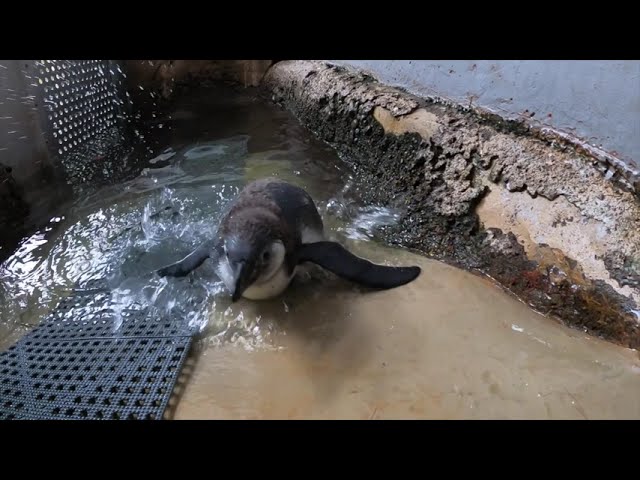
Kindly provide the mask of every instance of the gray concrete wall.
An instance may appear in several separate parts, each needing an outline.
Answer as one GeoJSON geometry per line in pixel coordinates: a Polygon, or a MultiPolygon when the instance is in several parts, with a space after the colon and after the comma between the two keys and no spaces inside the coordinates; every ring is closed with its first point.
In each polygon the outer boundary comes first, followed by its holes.
{"type": "Polygon", "coordinates": [[[483,108],[508,118],[527,118],[533,125],[551,128],[602,150],[637,171],[640,165],[640,61],[603,61],[599,60],[577,61],[524,60],[496,61],[474,60],[435,61],[421,60],[332,60],[331,62],[363,69],[384,83],[405,88],[409,92],[421,96],[435,96],[464,104],[483,108]]]}
{"type": "Polygon", "coordinates": [[[34,61],[6,60],[0,60],[0,164],[12,168],[12,175],[20,184],[28,180],[50,164],[47,148],[41,127],[38,106],[38,90],[34,61]]]}

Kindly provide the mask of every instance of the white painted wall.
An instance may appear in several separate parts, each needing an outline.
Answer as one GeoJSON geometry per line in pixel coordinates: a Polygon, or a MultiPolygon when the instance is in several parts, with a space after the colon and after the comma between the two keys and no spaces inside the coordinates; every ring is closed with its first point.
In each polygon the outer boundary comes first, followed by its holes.
{"type": "Polygon", "coordinates": [[[578,61],[534,60],[507,60],[497,61],[475,60],[432,61],[424,60],[330,60],[334,63],[353,66],[365,70],[384,83],[402,87],[414,94],[422,96],[435,96],[466,104],[470,103],[509,118],[535,114],[530,120],[535,125],[549,127],[572,136],[602,150],[619,159],[633,170],[640,168],[640,61],[632,60],[617,61],[599,60],[578,61]]]}

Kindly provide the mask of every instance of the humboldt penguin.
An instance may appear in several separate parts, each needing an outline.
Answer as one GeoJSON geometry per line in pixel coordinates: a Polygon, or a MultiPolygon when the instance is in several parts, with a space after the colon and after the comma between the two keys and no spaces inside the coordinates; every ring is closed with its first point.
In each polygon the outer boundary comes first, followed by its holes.
{"type": "Polygon", "coordinates": [[[234,302],[243,297],[252,300],[268,299],[280,295],[288,286],[295,275],[299,265],[305,262],[314,263],[340,277],[364,286],[377,289],[390,289],[409,283],[419,276],[421,270],[418,266],[398,267],[378,265],[352,254],[340,244],[325,239],[323,222],[312,198],[304,189],[275,178],[264,178],[249,183],[234,200],[219,225],[216,237],[203,243],[191,253],[181,260],[156,271],[161,276],[184,277],[208,259],[213,259],[216,272],[230,292],[234,302]]]}

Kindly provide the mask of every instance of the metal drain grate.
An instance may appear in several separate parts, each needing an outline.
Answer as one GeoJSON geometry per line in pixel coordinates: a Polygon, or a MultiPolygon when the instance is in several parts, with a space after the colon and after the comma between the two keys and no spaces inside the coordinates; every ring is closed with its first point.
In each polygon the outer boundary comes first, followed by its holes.
{"type": "Polygon", "coordinates": [[[191,344],[195,330],[177,319],[165,320],[151,314],[148,308],[131,308],[119,315],[110,303],[110,295],[103,288],[79,289],[73,296],[62,301],[40,325],[8,350],[0,354],[0,420],[7,419],[161,419],[167,406],[191,344]]]}
{"type": "Polygon", "coordinates": [[[112,177],[124,168],[124,159],[130,151],[128,126],[131,104],[125,82],[125,74],[117,61],[109,60],[43,60],[33,62],[36,76],[37,99],[44,107],[39,109],[43,133],[47,143],[50,156],[62,166],[68,180],[72,183],[85,183],[112,177]]]}
{"type": "Polygon", "coordinates": [[[77,148],[107,129],[118,126],[119,106],[124,104],[120,97],[121,79],[123,74],[119,66],[114,61],[100,60],[82,60],[76,61],[44,60],[36,63],[39,71],[38,83],[43,86],[45,107],[48,111],[47,117],[52,128],[51,132],[57,145],[58,154],[62,155],[77,148]]]}
{"type": "Polygon", "coordinates": [[[117,340],[111,339],[33,343],[29,341],[11,348],[0,357],[0,388],[1,394],[0,419],[160,419],[167,406],[174,384],[190,345],[190,338],[176,338],[146,339],[132,338],[117,340]]]}
{"type": "Polygon", "coordinates": [[[118,312],[108,306],[110,295],[105,292],[98,292],[90,296],[85,294],[73,296],[62,301],[46,322],[35,328],[31,333],[31,338],[36,341],[73,340],[92,338],[151,337],[164,337],[191,336],[192,329],[178,319],[162,318],[147,307],[130,305],[118,312]]]}

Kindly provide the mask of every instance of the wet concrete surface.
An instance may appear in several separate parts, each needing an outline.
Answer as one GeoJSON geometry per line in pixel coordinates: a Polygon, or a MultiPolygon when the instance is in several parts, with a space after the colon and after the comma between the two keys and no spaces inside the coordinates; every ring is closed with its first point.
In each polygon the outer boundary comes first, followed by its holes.
{"type": "Polygon", "coordinates": [[[335,279],[309,279],[294,286],[281,299],[265,302],[242,302],[217,315],[220,320],[244,326],[233,340],[220,343],[213,338],[204,338],[191,375],[172,417],[176,419],[640,419],[640,358],[637,352],[586,336],[535,313],[486,279],[406,252],[352,243],[351,248],[362,256],[398,264],[419,264],[424,272],[415,282],[400,288],[382,292],[363,292],[335,279]]]}

